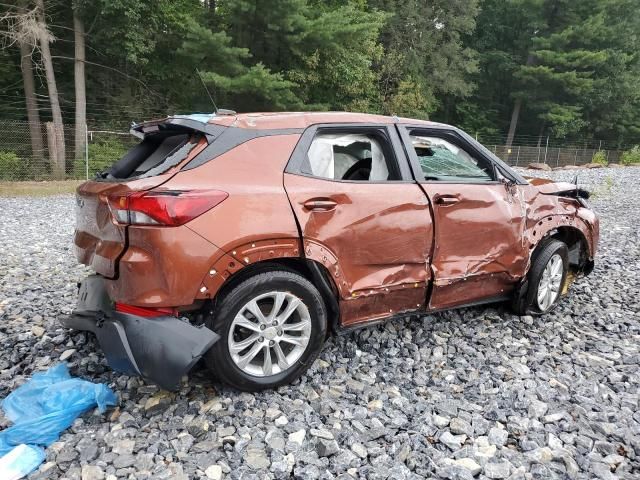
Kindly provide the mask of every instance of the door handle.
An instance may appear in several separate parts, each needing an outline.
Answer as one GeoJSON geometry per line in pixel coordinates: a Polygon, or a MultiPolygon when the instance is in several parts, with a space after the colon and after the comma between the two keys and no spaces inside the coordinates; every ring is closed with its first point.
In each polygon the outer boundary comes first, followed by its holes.
{"type": "Polygon", "coordinates": [[[337,202],[328,198],[322,198],[318,199],[312,199],[308,200],[303,203],[304,208],[311,211],[331,211],[337,206],[337,202]]]}
{"type": "Polygon", "coordinates": [[[441,206],[449,206],[457,203],[460,201],[458,197],[454,195],[450,195],[444,194],[446,195],[437,195],[434,199],[434,203],[441,206]]]}

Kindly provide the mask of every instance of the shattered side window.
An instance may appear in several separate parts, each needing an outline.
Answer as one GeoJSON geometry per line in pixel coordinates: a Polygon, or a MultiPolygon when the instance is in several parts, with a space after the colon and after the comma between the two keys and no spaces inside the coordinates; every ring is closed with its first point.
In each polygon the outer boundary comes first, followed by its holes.
{"type": "Polygon", "coordinates": [[[393,161],[385,151],[384,140],[373,135],[365,134],[319,134],[314,139],[307,154],[308,174],[322,178],[336,180],[377,182],[398,179],[394,168],[389,162],[393,161]]]}
{"type": "Polygon", "coordinates": [[[148,135],[137,145],[130,150],[106,172],[98,175],[108,180],[117,179],[146,178],[162,174],[183,161],[197,144],[202,136],[198,134],[182,133],[169,135],[148,135]]]}
{"type": "Polygon", "coordinates": [[[461,148],[441,138],[424,136],[412,133],[410,137],[426,180],[444,180],[451,181],[457,178],[464,179],[473,179],[481,181],[491,181],[492,177],[486,167],[482,165],[474,158],[461,148]]]}

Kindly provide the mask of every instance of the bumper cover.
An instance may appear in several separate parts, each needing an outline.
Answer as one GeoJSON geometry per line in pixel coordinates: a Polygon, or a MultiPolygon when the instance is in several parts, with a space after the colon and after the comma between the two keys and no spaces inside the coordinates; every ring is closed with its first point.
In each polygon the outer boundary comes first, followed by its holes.
{"type": "Polygon", "coordinates": [[[71,315],[61,318],[62,325],[69,328],[94,332],[109,363],[114,370],[129,374],[138,375],[168,390],[174,390],[178,388],[182,376],[187,373],[202,356],[220,337],[205,326],[194,326],[176,317],[166,316],[148,318],[114,311],[112,303],[106,292],[103,277],[96,275],[90,275],[80,284],[78,305],[71,315]]]}

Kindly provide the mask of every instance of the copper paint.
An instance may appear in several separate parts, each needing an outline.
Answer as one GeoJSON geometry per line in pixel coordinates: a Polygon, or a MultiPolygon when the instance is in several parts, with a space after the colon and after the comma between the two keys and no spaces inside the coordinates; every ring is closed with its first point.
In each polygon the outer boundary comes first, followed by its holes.
{"type": "MultiPolygon", "coordinates": [[[[251,265],[285,258],[318,262],[335,288],[342,326],[356,325],[410,311],[438,310],[510,294],[529,269],[531,253],[542,238],[562,227],[578,232],[586,246],[589,260],[595,255],[599,234],[597,217],[576,200],[553,194],[573,189],[575,185],[533,180],[527,185],[512,185],[499,182],[475,184],[396,182],[373,183],[332,181],[284,172],[301,133],[281,133],[251,139],[196,168],[181,171],[181,167],[206,146],[202,143],[185,161],[160,176],[120,183],[89,181],[78,187],[78,202],[84,204],[74,239],[78,260],[110,279],[106,288],[114,301],[140,306],[188,308],[200,300],[213,298],[232,276],[251,265]],[[228,199],[182,227],[123,227],[114,223],[105,201],[107,194],[153,189],[178,190],[213,188],[230,193],[228,199]],[[437,199],[442,195],[455,198],[455,202],[441,206],[437,199]],[[311,200],[329,207],[314,209],[311,200]]],[[[230,127],[260,130],[277,129],[302,129],[318,123],[365,123],[389,125],[397,122],[434,126],[438,124],[364,114],[330,113],[294,113],[248,114],[213,117],[210,122],[230,127]]]]}
{"type": "Polygon", "coordinates": [[[379,317],[402,307],[407,296],[402,285],[422,284],[422,301],[411,301],[411,308],[418,309],[424,301],[425,282],[429,280],[428,260],[433,233],[428,201],[418,184],[398,182],[375,183],[361,182],[341,182],[285,173],[284,184],[302,231],[306,256],[328,266],[340,293],[343,323],[348,324],[379,317]],[[327,201],[336,203],[331,210],[314,210],[307,207],[308,201],[327,201]],[[355,302],[354,297],[366,296],[371,298],[356,308],[346,305],[355,302]],[[384,302],[376,299],[383,296],[384,302]]]}
{"type": "Polygon", "coordinates": [[[434,274],[434,283],[429,305],[431,309],[440,309],[455,303],[471,303],[485,297],[497,296],[505,293],[505,282],[495,275],[511,277],[513,283],[520,278],[528,259],[528,251],[522,241],[523,225],[523,214],[517,192],[502,183],[489,184],[485,183],[465,184],[423,182],[423,187],[433,202],[435,233],[434,249],[431,264],[434,274]],[[456,203],[438,204],[438,197],[454,198],[456,203]],[[463,289],[455,284],[463,282],[463,289]]]}

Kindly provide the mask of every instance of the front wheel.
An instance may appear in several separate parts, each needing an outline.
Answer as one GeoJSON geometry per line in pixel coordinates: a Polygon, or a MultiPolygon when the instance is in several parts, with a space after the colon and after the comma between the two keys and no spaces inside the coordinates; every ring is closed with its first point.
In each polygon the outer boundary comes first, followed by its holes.
{"type": "Polygon", "coordinates": [[[537,250],[532,259],[532,264],[526,279],[526,291],[516,297],[513,306],[516,313],[521,314],[533,313],[538,314],[544,314],[553,309],[561,297],[569,266],[567,245],[558,240],[550,239],[537,250]]]}
{"type": "Polygon", "coordinates": [[[220,299],[209,326],[222,337],[209,351],[206,357],[207,364],[220,380],[242,391],[256,391],[279,386],[295,380],[312,364],[321,350],[327,329],[327,317],[325,305],[320,294],[313,284],[299,274],[289,271],[277,270],[258,274],[238,284],[220,299]]]}

